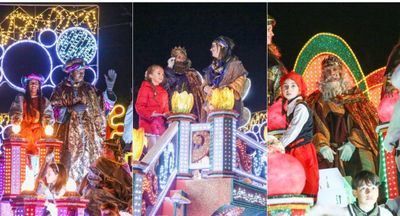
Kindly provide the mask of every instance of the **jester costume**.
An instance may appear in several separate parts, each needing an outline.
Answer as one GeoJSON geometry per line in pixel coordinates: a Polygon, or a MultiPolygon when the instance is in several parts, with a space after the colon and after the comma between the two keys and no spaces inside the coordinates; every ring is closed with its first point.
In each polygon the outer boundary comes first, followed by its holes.
{"type": "MultiPolygon", "coordinates": [[[[51,103],[57,111],[55,116],[57,120],[55,129],[57,136],[64,142],[62,147],[61,156],[61,161],[69,171],[69,176],[79,183],[86,173],[88,168],[100,155],[102,147],[101,143],[105,137],[106,121],[106,112],[111,110],[116,100],[116,96],[113,92],[107,91],[102,93],[89,83],[84,81],[76,82],[69,76],[60,83],[55,88],[51,97],[51,103]],[[79,112],[75,109],[76,105],[84,104],[85,109],[79,112]]],[[[72,67],[77,64],[84,64],[81,62],[77,62],[68,67],[72,67]]]]}

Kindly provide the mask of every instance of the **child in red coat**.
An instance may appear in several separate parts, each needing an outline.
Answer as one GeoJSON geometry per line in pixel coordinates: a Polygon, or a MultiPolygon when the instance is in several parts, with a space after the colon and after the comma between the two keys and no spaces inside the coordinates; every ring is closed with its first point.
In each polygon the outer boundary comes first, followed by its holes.
{"type": "Polygon", "coordinates": [[[135,107],[137,113],[139,117],[139,127],[143,127],[148,139],[148,149],[150,149],[152,145],[154,145],[156,140],[158,136],[162,135],[166,129],[165,123],[165,119],[166,115],[169,111],[168,94],[166,90],[160,85],[164,80],[164,71],[162,67],[158,65],[151,65],[146,71],[145,75],[145,79],[142,83],[138,93],[136,102],[135,107]]]}
{"type": "Polygon", "coordinates": [[[301,76],[293,71],[281,77],[280,84],[283,97],[287,100],[287,120],[289,124],[280,141],[281,141],[285,149],[286,153],[291,155],[298,159],[304,167],[306,175],[306,182],[302,193],[311,197],[316,201],[319,185],[319,171],[316,151],[313,142],[312,144],[313,132],[313,118],[311,110],[303,99],[306,95],[306,86],[301,76]]]}

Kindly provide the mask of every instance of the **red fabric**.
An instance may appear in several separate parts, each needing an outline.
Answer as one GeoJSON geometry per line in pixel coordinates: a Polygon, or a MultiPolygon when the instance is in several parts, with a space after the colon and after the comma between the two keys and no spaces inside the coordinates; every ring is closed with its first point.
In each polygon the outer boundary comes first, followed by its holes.
{"type": "Polygon", "coordinates": [[[282,102],[283,104],[282,98],[280,98],[269,107],[268,108],[267,116],[268,125],[267,123],[268,129],[268,131],[281,130],[286,129],[287,127],[287,123],[286,114],[282,112],[282,102]]]}
{"type": "Polygon", "coordinates": [[[41,124],[40,120],[39,101],[37,97],[31,100],[30,108],[31,112],[32,113],[27,113],[27,107],[28,105],[26,101],[24,101],[23,106],[23,118],[21,124],[21,131],[19,135],[26,138],[28,142],[27,149],[27,154],[31,154],[36,155],[38,154],[37,141],[39,141],[45,135],[44,133],[44,129],[41,124]]]}
{"type": "Polygon", "coordinates": [[[298,147],[296,147],[288,151],[289,152],[286,153],[291,155],[300,161],[304,168],[306,177],[306,181],[302,194],[310,195],[315,197],[316,198],[318,193],[319,185],[319,172],[317,156],[315,148],[313,143],[309,143],[298,147]]]}
{"type": "Polygon", "coordinates": [[[283,84],[286,79],[290,79],[294,81],[297,85],[301,93],[301,95],[304,99],[305,98],[307,94],[306,95],[307,89],[306,84],[303,79],[302,76],[294,71],[290,71],[292,72],[288,73],[281,77],[280,81],[281,91],[283,91],[283,84]]]}
{"type": "Polygon", "coordinates": [[[139,116],[139,127],[143,127],[146,133],[157,135],[161,135],[165,130],[165,117],[151,117],[153,113],[165,114],[169,112],[168,93],[161,85],[153,87],[151,83],[147,81],[143,81],[141,86],[139,90],[135,106],[136,111],[139,116]]]}

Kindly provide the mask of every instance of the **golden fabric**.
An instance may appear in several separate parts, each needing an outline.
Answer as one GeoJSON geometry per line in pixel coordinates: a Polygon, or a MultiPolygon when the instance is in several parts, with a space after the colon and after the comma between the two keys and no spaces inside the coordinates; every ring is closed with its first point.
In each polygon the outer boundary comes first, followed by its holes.
{"type": "Polygon", "coordinates": [[[67,109],[65,116],[58,117],[63,120],[57,122],[56,128],[57,136],[64,142],[61,154],[61,162],[66,166],[69,171],[69,176],[79,183],[86,173],[89,167],[100,155],[102,146],[102,142],[105,137],[105,131],[106,123],[105,114],[103,108],[103,99],[99,91],[93,86],[85,81],[74,85],[66,78],[55,88],[51,97],[51,102],[54,107],[60,109],[67,109]],[[86,105],[86,109],[81,113],[76,112],[73,108],[73,106],[80,103],[86,105]]]}

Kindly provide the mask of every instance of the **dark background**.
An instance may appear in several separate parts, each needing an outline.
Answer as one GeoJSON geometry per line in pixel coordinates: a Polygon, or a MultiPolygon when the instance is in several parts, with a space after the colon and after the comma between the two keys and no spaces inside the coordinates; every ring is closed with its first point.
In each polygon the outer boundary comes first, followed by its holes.
{"type": "MultiPolygon", "coordinates": [[[[249,4],[239,3],[188,3],[184,4],[180,3],[168,3],[146,4],[134,3],[134,96],[136,96],[141,83],[144,78],[144,73],[148,66],[154,64],[158,64],[165,67],[170,56],[171,49],[175,46],[183,46],[187,49],[188,56],[192,61],[194,68],[200,72],[211,63],[211,54],[209,50],[213,40],[221,35],[227,36],[233,39],[236,45],[234,49],[233,53],[239,57],[249,72],[248,76],[252,82],[251,90],[244,102],[247,107],[252,111],[258,111],[265,110],[266,106],[266,29],[266,4],[260,3],[253,3],[249,4]]],[[[137,116],[134,116],[134,127],[137,127],[137,116]]]]}
{"type": "Polygon", "coordinates": [[[281,50],[283,56],[282,59],[287,68],[291,70],[301,49],[309,39],[317,33],[326,32],[335,34],[343,38],[351,48],[357,58],[364,73],[367,74],[385,65],[390,52],[399,39],[400,27],[400,21],[398,13],[400,10],[400,4],[358,3],[268,3],[268,13],[276,19],[277,23],[274,29],[275,36],[273,40],[281,50]]]}
{"type": "MultiPolygon", "coordinates": [[[[128,105],[131,99],[132,75],[132,20],[132,3],[124,3],[116,4],[106,3],[104,4],[95,4],[99,6],[99,39],[98,43],[99,59],[99,79],[96,85],[97,88],[101,90],[105,90],[104,74],[106,73],[109,68],[115,69],[118,75],[114,90],[118,98],[117,102],[126,106],[128,105]]],[[[5,84],[0,87],[0,113],[7,113],[11,105],[11,104],[18,92],[5,84]]],[[[56,4],[28,4],[33,7],[27,7],[27,5],[20,5],[29,13],[33,15],[35,11],[35,7],[38,12],[46,6],[53,6],[56,4]]],[[[4,19],[7,15],[15,9],[13,5],[2,4],[0,7],[0,21],[4,19]]],[[[49,88],[45,88],[44,93],[46,97],[50,97],[51,92],[49,88]]],[[[72,4],[61,4],[64,6],[69,6],[72,4]]],[[[78,4],[81,5],[96,5],[94,4],[78,4]]]]}

